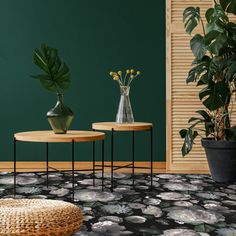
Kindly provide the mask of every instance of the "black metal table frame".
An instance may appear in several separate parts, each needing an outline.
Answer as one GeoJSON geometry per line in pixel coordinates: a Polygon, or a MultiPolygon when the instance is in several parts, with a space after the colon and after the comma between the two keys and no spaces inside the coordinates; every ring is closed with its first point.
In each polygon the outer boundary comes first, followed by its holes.
{"type": "MultiPolygon", "coordinates": [[[[111,169],[111,191],[113,191],[114,183],[113,179],[114,180],[113,176],[114,172],[115,171],[122,168],[132,168],[132,182],[134,188],[134,185],[135,169],[150,169],[151,190],[153,187],[153,127],[150,127],[150,129],[144,130],[136,130],[138,131],[130,130],[131,131],[127,130],[123,131],[124,130],[114,130],[114,128],[111,129],[111,165],[104,165],[104,162],[103,164],[103,168],[106,167],[110,167],[111,169]],[[132,132],[132,163],[126,165],[120,166],[114,166],[114,133],[117,132],[132,132]],[[140,167],[135,167],[135,132],[141,132],[139,131],[144,131],[142,132],[149,131],[150,133],[150,167],[144,167],[138,166],[140,167]]],[[[109,131],[108,130],[96,129],[92,129],[95,131],[101,130],[105,132],[105,131],[109,131]]],[[[95,165],[98,166],[102,166],[100,165],[95,165]]]]}
{"type": "MultiPolygon", "coordinates": [[[[102,139],[102,163],[101,168],[95,168],[95,160],[96,162],[95,153],[96,155],[95,148],[96,144],[95,143],[101,140],[91,141],[86,141],[88,142],[92,142],[93,154],[92,153],[93,168],[91,169],[76,169],[76,171],[93,171],[93,186],[95,186],[95,171],[100,170],[102,170],[102,192],[104,189],[104,140],[106,139],[102,139]]],[[[66,172],[71,171],[72,173],[72,200],[74,201],[75,178],[75,142],[73,139],[72,141],[67,143],[71,143],[71,155],[72,169],[70,170],[66,170],[66,172]]],[[[17,170],[16,166],[17,160],[16,161],[17,152],[16,143],[19,142],[27,142],[29,141],[25,141],[17,140],[14,136],[14,197],[16,194],[16,185],[17,170]]],[[[48,188],[49,178],[49,169],[53,169],[57,171],[60,171],[55,168],[51,167],[48,165],[49,161],[49,142],[37,142],[46,144],[46,184],[48,188]]],[[[52,142],[55,143],[61,143],[59,142],[52,142]]],[[[79,142],[78,142],[76,143],[81,143],[79,142]]]]}

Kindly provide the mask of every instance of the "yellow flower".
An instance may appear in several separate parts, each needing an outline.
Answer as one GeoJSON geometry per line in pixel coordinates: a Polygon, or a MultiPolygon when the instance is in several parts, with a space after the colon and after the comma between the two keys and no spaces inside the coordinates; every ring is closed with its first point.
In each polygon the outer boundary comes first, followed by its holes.
{"type": "Polygon", "coordinates": [[[131,75],[130,78],[133,79],[134,77],[134,75],[131,75]]]}
{"type": "Polygon", "coordinates": [[[114,76],[113,75],[114,72],[110,72],[110,74],[109,72],[110,76],[114,76]]]}
{"type": "Polygon", "coordinates": [[[115,75],[113,78],[113,80],[119,80],[119,76],[115,75]]]}
{"type": "Polygon", "coordinates": [[[130,72],[130,70],[126,70],[126,73],[129,74],[130,72]]]}
{"type": "Polygon", "coordinates": [[[118,71],[118,75],[122,75],[122,71],[118,71]]]}
{"type": "Polygon", "coordinates": [[[138,70],[136,74],[139,75],[142,73],[139,71],[138,70]]]}
{"type": "Polygon", "coordinates": [[[133,73],[134,73],[134,69],[131,69],[130,72],[133,73]]]}

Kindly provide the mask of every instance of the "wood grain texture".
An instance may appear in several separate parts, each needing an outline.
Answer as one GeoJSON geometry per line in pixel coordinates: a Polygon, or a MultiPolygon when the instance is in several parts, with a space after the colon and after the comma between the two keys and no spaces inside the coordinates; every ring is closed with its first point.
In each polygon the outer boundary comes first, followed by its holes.
{"type": "MultiPolygon", "coordinates": [[[[208,174],[210,172],[207,170],[202,170],[200,171],[197,169],[182,170],[178,168],[174,169],[170,171],[166,169],[166,162],[153,162],[153,172],[156,173],[186,173],[191,174],[204,173],[208,174]]],[[[17,171],[20,172],[26,172],[45,171],[46,169],[46,163],[44,162],[17,162],[17,171]]],[[[55,168],[59,170],[71,170],[71,162],[49,162],[49,166],[55,168]]],[[[92,162],[75,162],[75,169],[79,170],[80,169],[85,169],[92,168],[92,162]]],[[[13,162],[0,162],[0,171],[13,171],[13,162]]],[[[142,167],[146,167],[144,168],[150,167],[150,162],[135,162],[135,166],[142,167]]],[[[135,173],[150,173],[150,169],[137,169],[136,168],[135,173]]],[[[129,169],[125,168],[126,169],[120,169],[115,172],[127,173],[131,173],[133,169],[129,169]]],[[[123,166],[128,164],[131,162],[114,162],[114,165],[121,165],[123,166]]],[[[110,173],[111,169],[108,167],[106,167],[104,171],[110,173]]],[[[105,161],[105,165],[110,165],[110,162],[105,161]]],[[[100,162],[96,162],[96,164],[100,165],[102,163],[100,162]]]]}
{"type": "MultiPolygon", "coordinates": [[[[45,171],[46,169],[46,162],[23,162],[19,161],[18,163],[17,161],[17,171],[20,172],[41,171],[45,171]]],[[[49,166],[55,168],[59,170],[71,170],[72,168],[72,163],[70,162],[49,162],[49,166]]],[[[77,161],[79,162],[75,162],[75,168],[76,170],[83,169],[92,169],[92,162],[81,162],[77,161]]],[[[13,171],[13,162],[0,162],[0,171],[13,171]]],[[[160,171],[165,172],[166,166],[166,162],[153,162],[153,167],[154,171],[158,169],[160,171]]],[[[135,166],[138,167],[142,167],[146,168],[150,167],[150,162],[135,162],[135,166]]],[[[113,165],[123,166],[128,164],[132,162],[115,161],[113,165]]],[[[135,172],[140,173],[150,173],[150,169],[142,169],[140,168],[135,170],[135,172]]],[[[125,169],[120,169],[116,171],[118,172],[132,172],[132,169],[124,168],[125,169]]],[[[112,168],[108,167],[104,167],[106,172],[110,172],[112,168]]],[[[105,165],[109,165],[112,163],[108,161],[105,161],[104,163],[105,165]]],[[[96,164],[101,165],[101,162],[97,161],[96,164]]]]}
{"type": "MultiPolygon", "coordinates": [[[[197,139],[192,151],[189,155],[183,158],[181,153],[181,149],[183,142],[179,134],[180,130],[188,127],[188,119],[193,116],[198,116],[195,112],[197,110],[204,109],[198,97],[199,88],[197,88],[195,84],[186,84],[186,79],[191,66],[191,64],[194,58],[190,49],[190,41],[191,37],[185,31],[182,18],[184,9],[190,6],[199,6],[201,9],[201,14],[204,16],[206,10],[213,5],[211,0],[166,0],[166,26],[167,30],[166,33],[167,43],[166,50],[167,54],[166,65],[166,73],[167,77],[166,81],[166,104],[167,108],[166,113],[167,120],[166,143],[166,152],[167,170],[172,171],[183,171],[187,170],[194,171],[208,171],[208,166],[204,150],[201,146],[200,138],[197,139]]],[[[202,34],[202,27],[197,27],[192,35],[196,33],[202,34]]]]}
{"type": "Polygon", "coordinates": [[[97,122],[99,123],[94,123],[92,124],[92,128],[96,130],[104,130],[111,131],[112,129],[115,131],[135,131],[150,130],[153,126],[153,124],[152,123],[140,122],[129,123],[121,124],[114,122],[97,122]]]}
{"type": "Polygon", "coordinates": [[[87,142],[106,139],[105,138],[105,134],[101,132],[87,131],[70,130],[65,134],[56,134],[55,135],[53,131],[32,131],[16,133],[14,136],[17,141],[32,142],[54,142],[58,143],[63,142],[73,142],[71,141],[78,142],[87,142]]]}

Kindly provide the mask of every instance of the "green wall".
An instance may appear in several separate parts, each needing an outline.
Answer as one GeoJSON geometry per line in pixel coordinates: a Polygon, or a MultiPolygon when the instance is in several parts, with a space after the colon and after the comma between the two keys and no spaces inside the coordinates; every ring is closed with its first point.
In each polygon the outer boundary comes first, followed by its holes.
{"type": "MultiPolygon", "coordinates": [[[[32,50],[43,42],[59,49],[59,52],[71,69],[72,86],[65,94],[65,101],[76,114],[71,129],[91,129],[91,123],[97,121],[114,121],[119,101],[119,89],[117,84],[109,78],[109,71],[128,68],[138,69],[142,71],[141,80],[134,82],[131,88],[131,101],[136,121],[150,121],[154,123],[154,142],[155,160],[161,161],[165,160],[165,134],[166,130],[165,115],[165,0],[27,0],[21,1],[15,0],[0,0],[0,71],[1,85],[0,100],[1,104],[0,153],[2,161],[11,161],[13,156],[13,133],[22,131],[48,129],[49,126],[45,117],[46,112],[55,104],[57,98],[54,94],[44,90],[38,82],[29,76],[39,72],[32,60],[32,50]]],[[[45,160],[45,146],[41,144],[18,143],[18,160],[28,160],[32,161],[45,160]]],[[[118,133],[116,137],[115,160],[129,160],[131,152],[131,133],[118,133]]],[[[50,144],[50,159],[59,161],[70,160],[70,144],[50,144]]],[[[148,138],[148,133],[137,133],[137,160],[144,161],[149,159],[148,138]]],[[[76,149],[77,160],[91,160],[91,144],[77,144],[76,149]]],[[[109,139],[106,143],[106,159],[109,159],[109,139]]]]}

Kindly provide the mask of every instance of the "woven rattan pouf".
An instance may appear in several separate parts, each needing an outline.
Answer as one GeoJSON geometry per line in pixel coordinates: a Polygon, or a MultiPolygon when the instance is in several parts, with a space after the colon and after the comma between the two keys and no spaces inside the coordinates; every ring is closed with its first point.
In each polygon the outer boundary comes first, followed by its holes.
{"type": "Polygon", "coordinates": [[[71,235],[75,232],[79,231],[80,227],[82,226],[83,220],[82,214],[79,208],[73,204],[61,201],[52,200],[30,199],[23,199],[17,200],[13,199],[5,199],[0,201],[0,236],[67,236],[71,235]]]}

